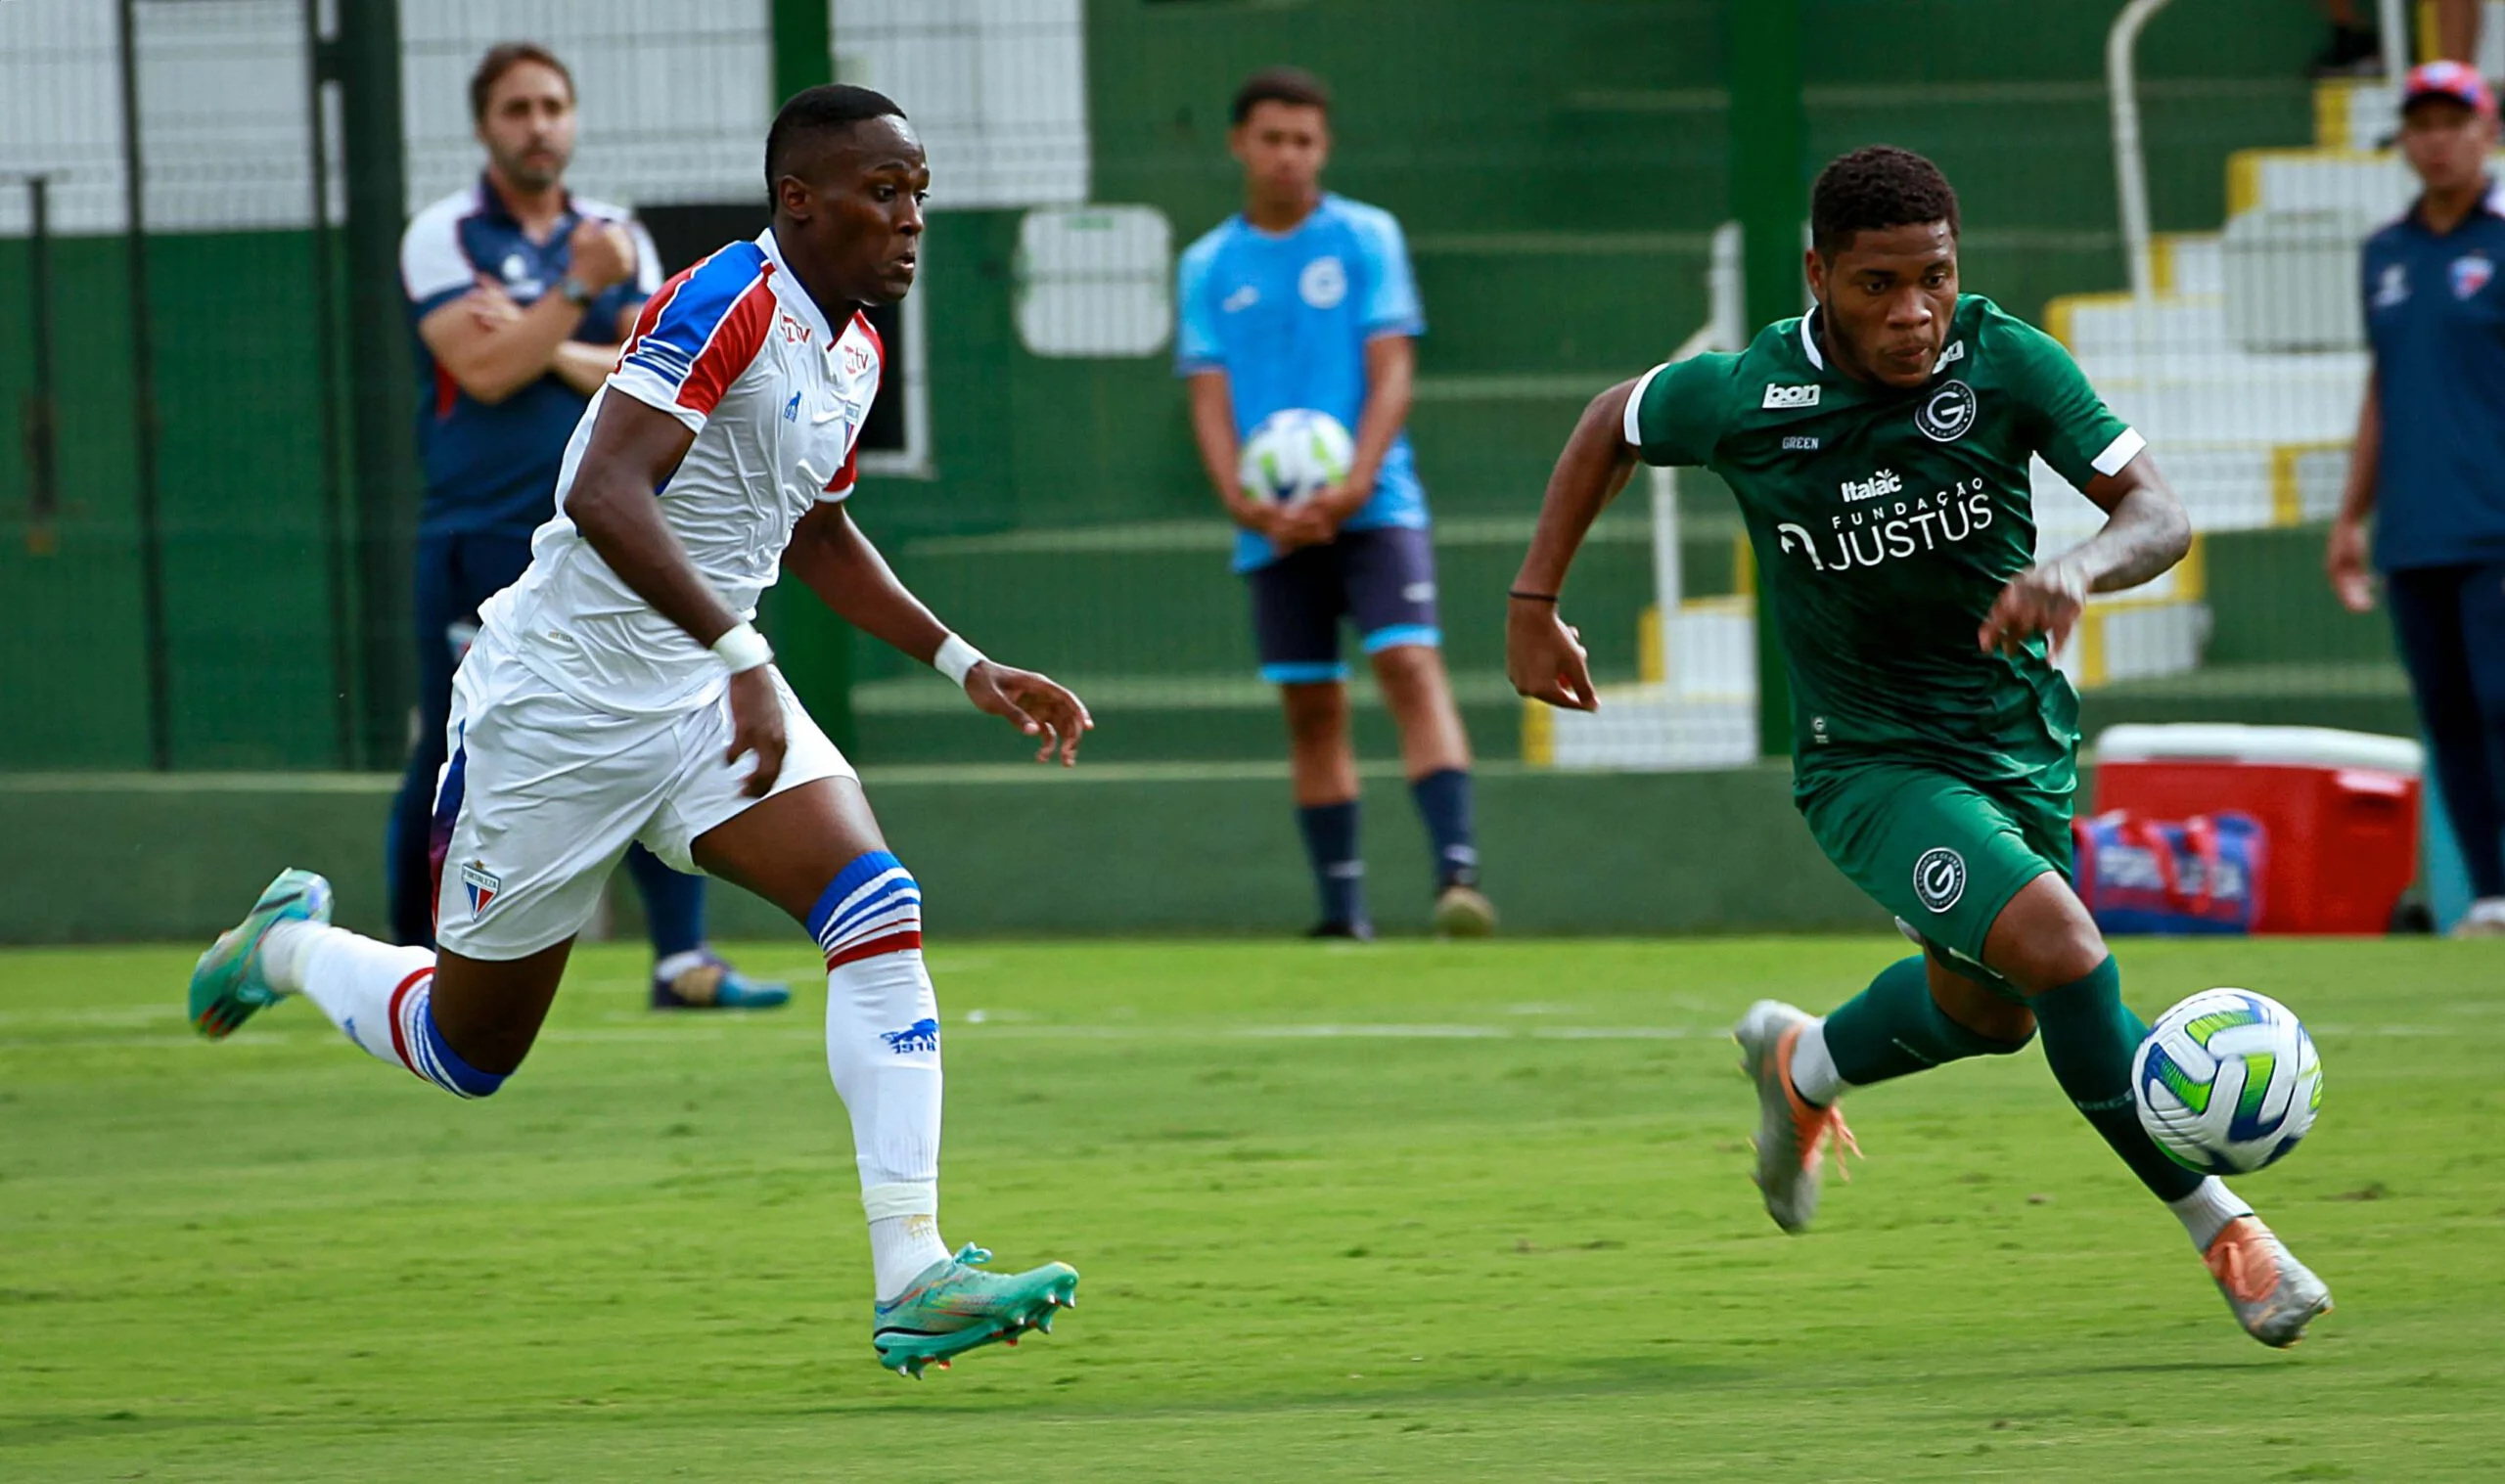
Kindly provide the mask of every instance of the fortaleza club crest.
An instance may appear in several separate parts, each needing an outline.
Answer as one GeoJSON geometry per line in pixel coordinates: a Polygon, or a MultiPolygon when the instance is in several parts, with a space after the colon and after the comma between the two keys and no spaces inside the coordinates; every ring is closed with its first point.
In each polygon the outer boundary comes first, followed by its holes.
{"type": "Polygon", "coordinates": [[[481,916],[501,891],[501,877],[485,869],[482,862],[473,861],[462,866],[460,874],[474,918],[481,916]]]}
{"type": "Polygon", "coordinates": [[[2466,300],[2478,294],[2494,277],[2494,263],[2483,254],[2473,253],[2454,260],[2449,266],[2449,278],[2452,291],[2458,300],[2466,300]]]}
{"type": "Polygon", "coordinates": [[[1953,380],[1924,395],[1917,407],[1915,420],[1918,429],[1933,440],[1943,443],[1955,441],[1965,435],[1977,422],[1978,396],[1966,382],[1953,380]]]}
{"type": "Polygon", "coordinates": [[[1916,862],[1913,873],[1915,893],[1922,905],[1934,914],[1945,913],[1961,899],[1967,878],[1967,869],[1960,853],[1946,847],[1935,847],[1926,851],[1916,862]]]}

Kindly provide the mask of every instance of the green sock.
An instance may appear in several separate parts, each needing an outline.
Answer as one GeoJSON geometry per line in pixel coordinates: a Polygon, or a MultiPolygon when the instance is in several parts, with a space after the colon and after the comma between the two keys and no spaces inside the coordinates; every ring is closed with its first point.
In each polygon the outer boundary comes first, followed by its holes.
{"type": "Polygon", "coordinates": [[[2148,1027],[2120,1000],[2118,966],[2110,955],[2088,976],[2043,993],[2031,1002],[2044,1041],[2047,1059],[2063,1091],[2140,1180],[2163,1200],[2184,1199],[2202,1185],[2203,1177],[2163,1153],[2138,1121],[2130,1080],[2131,1062],[2148,1027]]]}
{"type": "Polygon", "coordinates": [[[1864,1086],[1976,1056],[2016,1052],[2024,1045],[1985,1038],[1952,1020],[1939,1010],[1930,992],[1925,959],[1918,955],[1899,961],[1880,972],[1862,993],[1831,1013],[1824,1022],[1823,1037],[1836,1072],[1847,1085],[1864,1086]]]}

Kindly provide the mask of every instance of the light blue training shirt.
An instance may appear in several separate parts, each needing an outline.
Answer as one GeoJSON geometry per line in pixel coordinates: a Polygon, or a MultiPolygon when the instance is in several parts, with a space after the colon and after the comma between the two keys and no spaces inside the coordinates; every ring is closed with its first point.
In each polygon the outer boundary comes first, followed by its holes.
{"type": "MultiPolygon", "coordinates": [[[[1366,395],[1365,342],[1381,335],[1423,335],[1425,323],[1401,230],[1390,213],[1327,192],[1307,218],[1283,236],[1264,233],[1238,213],[1200,238],[1182,255],[1178,269],[1177,375],[1222,370],[1228,375],[1239,439],[1281,409],[1311,409],[1333,415],[1355,434],[1366,395]]],[[[1426,527],[1430,519],[1406,430],[1394,440],[1383,464],[1372,499],[1342,528],[1426,527]]],[[[1243,572],[1267,564],[1277,556],[1262,536],[1240,531],[1234,567],[1243,572]]]]}

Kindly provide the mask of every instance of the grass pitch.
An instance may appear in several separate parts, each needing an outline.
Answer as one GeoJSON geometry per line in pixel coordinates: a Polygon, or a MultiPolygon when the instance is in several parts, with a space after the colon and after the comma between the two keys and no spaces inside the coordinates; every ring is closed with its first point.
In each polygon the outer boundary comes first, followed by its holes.
{"type": "Polygon", "coordinates": [[[1747,1181],[1753,1102],[1720,1030],[1760,994],[1825,1009],[1903,948],[1876,939],[1322,948],[1300,944],[979,945],[935,950],[950,1075],[943,1230],[1019,1265],[1061,1256],[1085,1274],[1081,1309],[1015,1351],[992,1348],[917,1386],[882,1372],[867,1346],[867,1265],[845,1128],[823,1069],[807,946],[752,949],[743,962],[803,982],[792,1011],[727,1018],[648,1016],[633,950],[581,954],[540,1050],[501,1097],[464,1105],[353,1053],[308,1005],[283,1005],[226,1045],[198,1043],[182,1023],[183,951],[61,951],[0,955],[0,1473],[7,1480],[1299,1479],[2100,1480],[2188,1472],[2252,1481],[2505,1477],[2505,1160],[2493,1147],[2505,1111],[2505,944],[2283,942],[2127,947],[2127,987],[2144,1013],[2216,982],[2263,988],[2306,1015],[2326,1057],[2323,1121],[2288,1163],[2239,1186],[2335,1288],[2340,1307],[2296,1353],[2270,1353],[2240,1334],[2180,1233],[2064,1104],[2038,1055],[1963,1066],[1857,1095],[1852,1114],[1870,1157],[1805,1238],[1782,1237],[1747,1181]]]}

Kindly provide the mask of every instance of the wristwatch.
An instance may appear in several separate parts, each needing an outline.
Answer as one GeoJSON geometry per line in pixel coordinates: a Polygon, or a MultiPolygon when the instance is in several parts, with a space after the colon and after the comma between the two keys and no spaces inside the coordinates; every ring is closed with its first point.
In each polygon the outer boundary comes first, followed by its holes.
{"type": "Polygon", "coordinates": [[[568,273],[561,281],[558,287],[560,293],[569,302],[578,307],[587,307],[597,295],[592,289],[575,276],[568,273]]]}

